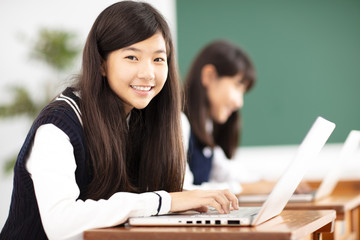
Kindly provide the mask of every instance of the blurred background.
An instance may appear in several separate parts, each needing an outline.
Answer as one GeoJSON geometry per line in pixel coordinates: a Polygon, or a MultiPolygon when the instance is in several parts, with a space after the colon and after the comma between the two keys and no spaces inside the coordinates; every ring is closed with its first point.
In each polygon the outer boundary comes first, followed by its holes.
{"type": "MultiPolygon", "coordinates": [[[[360,111],[358,106],[360,102],[360,0],[322,0],[312,1],[260,0],[250,1],[224,0],[146,0],[163,13],[171,28],[176,47],[181,78],[185,76],[186,71],[195,55],[203,46],[214,39],[225,38],[239,45],[251,56],[257,70],[258,81],[254,89],[245,96],[245,105],[242,112],[244,121],[242,145],[235,159],[241,159],[241,164],[253,169],[262,166],[259,170],[268,172],[268,177],[280,174],[289,159],[316,117],[320,115],[336,123],[336,128],[320,158],[321,170],[326,171],[325,161],[330,161],[338,152],[349,131],[353,129],[360,130],[360,111]]],[[[79,73],[81,51],[88,32],[98,14],[105,8],[116,1],[105,0],[101,1],[89,0],[65,1],[43,0],[24,1],[16,0],[0,0],[0,27],[2,31],[0,43],[0,193],[0,227],[6,220],[11,196],[12,182],[11,161],[20,149],[29,128],[38,110],[70,81],[73,75],[79,73]]],[[[360,167],[355,161],[346,176],[356,177],[360,167]]],[[[314,168],[310,177],[315,178],[322,177],[318,168],[314,168]]]]}

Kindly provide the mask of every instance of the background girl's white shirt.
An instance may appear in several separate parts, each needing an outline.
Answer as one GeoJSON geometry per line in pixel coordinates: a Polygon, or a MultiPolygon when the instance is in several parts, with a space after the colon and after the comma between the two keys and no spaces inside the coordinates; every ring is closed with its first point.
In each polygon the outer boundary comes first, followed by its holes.
{"type": "MultiPolygon", "coordinates": [[[[75,179],[76,162],[73,153],[73,148],[67,135],[61,130],[52,124],[47,124],[39,127],[36,133],[32,148],[26,164],[26,167],[32,178],[41,218],[47,236],[51,239],[82,239],[82,234],[84,230],[95,228],[107,227],[117,225],[123,223],[131,216],[148,216],[156,214],[159,202],[159,197],[155,194],[151,192],[139,194],[123,192],[116,193],[107,200],[100,200],[96,201],[92,200],[77,200],[80,193],[78,186],[75,179]]],[[[162,197],[162,205],[159,214],[164,214],[170,212],[171,202],[170,194],[164,191],[157,191],[162,197]]]]}
{"type": "MultiPolygon", "coordinates": [[[[186,168],[184,183],[184,189],[188,190],[201,189],[205,190],[214,189],[228,189],[235,194],[242,192],[241,182],[248,182],[260,180],[260,176],[253,173],[244,169],[235,168],[233,162],[228,160],[220,147],[214,147],[214,154],[210,176],[209,182],[202,183],[201,185],[194,185],[193,183],[194,177],[187,163],[186,168]]],[[[183,139],[184,149],[187,154],[189,143],[191,127],[189,122],[185,114],[181,112],[181,119],[183,139]]]]}

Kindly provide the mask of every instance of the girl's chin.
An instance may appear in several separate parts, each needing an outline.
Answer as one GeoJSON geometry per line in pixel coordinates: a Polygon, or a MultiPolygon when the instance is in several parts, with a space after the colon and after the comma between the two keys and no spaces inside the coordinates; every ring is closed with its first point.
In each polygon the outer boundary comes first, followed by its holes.
{"type": "Polygon", "coordinates": [[[227,121],[228,117],[224,116],[218,116],[218,117],[214,119],[214,120],[216,123],[221,124],[225,123],[227,121]]]}
{"type": "Polygon", "coordinates": [[[216,122],[220,124],[224,124],[229,118],[231,116],[232,112],[230,113],[226,112],[226,113],[221,114],[217,117],[216,122]]]}

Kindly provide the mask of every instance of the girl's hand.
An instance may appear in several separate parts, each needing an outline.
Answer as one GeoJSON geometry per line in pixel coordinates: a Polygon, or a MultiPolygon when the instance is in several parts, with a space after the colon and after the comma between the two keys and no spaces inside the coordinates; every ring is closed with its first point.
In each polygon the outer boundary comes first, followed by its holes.
{"type": "Polygon", "coordinates": [[[195,210],[201,212],[205,212],[208,210],[208,206],[215,208],[218,212],[222,214],[230,212],[231,208],[238,209],[238,200],[236,196],[228,190],[197,190],[178,192],[170,193],[172,199],[171,204],[171,212],[175,212],[191,210],[195,210]]]}

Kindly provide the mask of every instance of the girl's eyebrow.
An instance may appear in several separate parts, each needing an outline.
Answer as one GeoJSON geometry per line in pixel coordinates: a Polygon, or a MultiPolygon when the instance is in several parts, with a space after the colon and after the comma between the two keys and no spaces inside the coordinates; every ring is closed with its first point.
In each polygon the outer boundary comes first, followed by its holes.
{"type": "MultiPolygon", "coordinates": [[[[122,51],[128,51],[143,52],[139,49],[134,47],[126,47],[122,49],[124,50],[122,51]]],[[[156,53],[162,53],[166,54],[166,51],[163,49],[159,49],[153,52],[156,53]]]]}

